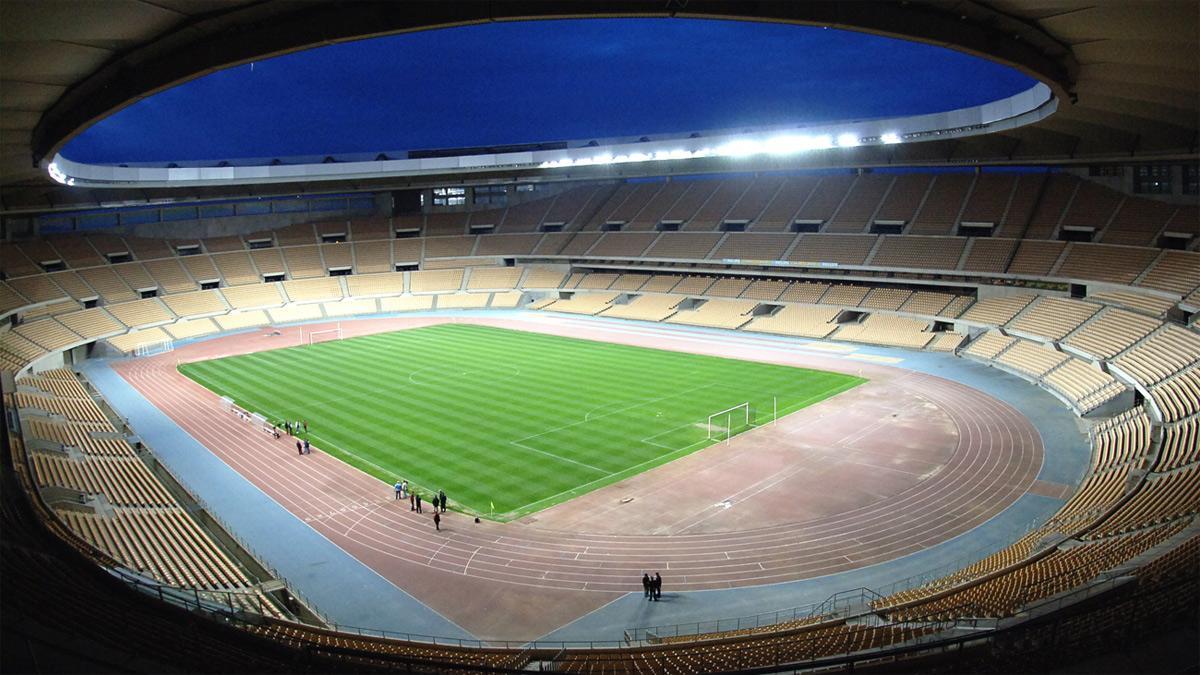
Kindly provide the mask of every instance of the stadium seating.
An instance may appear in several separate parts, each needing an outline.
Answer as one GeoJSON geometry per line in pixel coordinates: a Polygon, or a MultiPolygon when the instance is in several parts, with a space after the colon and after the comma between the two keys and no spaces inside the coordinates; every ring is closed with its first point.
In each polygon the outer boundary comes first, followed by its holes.
{"type": "MultiPolygon", "coordinates": [[[[281,322],[395,311],[517,306],[528,293],[550,310],[948,351],[959,349],[965,336],[928,330],[931,322],[891,313],[964,320],[987,329],[961,352],[1035,379],[1085,414],[1118,395],[1131,379],[1151,403],[1100,421],[1092,430],[1093,470],[1052,521],[988,560],[878,605],[889,619],[909,621],[1012,614],[1031,603],[1083,584],[1176,536],[1199,509],[1200,337],[1173,322],[1177,300],[1200,293],[1198,253],[1150,249],[1162,227],[1189,227],[1189,210],[1115,193],[1071,176],[868,174],[856,176],[707,180],[583,187],[489,213],[420,217],[425,238],[391,240],[392,221],[302,224],[267,234],[279,247],[249,251],[242,236],[200,240],[203,254],[178,256],[173,246],[198,242],[74,235],[3,246],[0,312],[18,311],[24,322],[0,333],[0,366],[11,371],[74,343],[106,338],[124,352],[144,345],[281,322]],[[919,283],[951,271],[1040,278],[1066,278],[1115,284],[1078,300],[1026,291],[977,301],[946,286],[920,291],[919,283]],[[683,260],[699,269],[602,271],[567,277],[567,268],[477,266],[464,273],[465,256],[531,255],[683,260]],[[735,267],[722,276],[712,268],[728,261],[784,260],[804,265],[802,273],[782,266],[775,278],[744,278],[735,267]],[[994,238],[949,237],[960,221],[994,222],[994,238]],[[1054,241],[1063,226],[1095,227],[1098,244],[1054,241]],[[905,235],[869,235],[872,219],[906,221],[905,235]],[[495,219],[501,235],[467,236],[466,224],[495,219]],[[911,276],[872,285],[875,268],[912,270],[911,276]],[[322,244],[317,236],[340,229],[350,232],[354,244],[322,244]],[[816,264],[865,267],[844,281],[816,264]],[[836,324],[844,307],[870,312],[860,323],[836,324]],[[818,233],[785,233],[797,219],[822,223],[818,233]],[[749,223],[749,233],[715,231],[726,219],[749,223]],[[38,262],[62,259],[68,270],[43,274],[38,262]],[[583,290],[567,301],[547,296],[563,285],[583,290]],[[136,261],[109,265],[103,254],[127,251],[136,261]],[[683,232],[653,232],[662,221],[681,221],[683,232]],[[353,267],[346,280],[326,276],[329,267],[353,267]],[[261,284],[261,274],[287,274],[284,284],[261,284]],[[394,273],[394,263],[423,264],[418,272],[394,273]],[[561,222],[566,232],[541,234],[540,224],[561,222]],[[622,232],[601,232],[608,219],[625,223],[622,232]],[[697,308],[677,311],[681,302],[710,297],[697,308]],[[99,297],[102,306],[82,310],[78,301],[99,297]],[[138,299],[139,291],[155,287],[161,298],[138,299]],[[220,289],[198,291],[201,282],[219,282],[220,289]],[[1107,362],[1120,381],[1091,360],[1107,362]]],[[[46,393],[16,392],[15,405],[64,416],[67,423],[32,420],[28,426],[39,437],[79,447],[82,459],[39,450],[29,453],[38,483],[105,495],[116,510],[111,517],[67,509],[61,516],[90,543],[125,563],[171,583],[245,589],[248,582],[204,546],[192,546],[194,525],[121,443],[88,435],[107,424],[85,393],[54,374],[21,378],[46,393]]],[[[664,649],[564,657],[554,664],[563,670],[671,669],[696,658],[731,668],[752,666],[758,649],[789,649],[808,656],[903,640],[904,624],[873,628],[852,624],[810,626],[803,622],[701,638],[723,646],[676,652],[664,649]]],[[[313,630],[267,623],[262,630],[300,643],[330,645],[350,637],[313,638],[313,630]]],[[[364,650],[415,649],[394,641],[362,639],[364,650]]],[[[498,650],[494,663],[520,663],[510,651],[498,650]]]]}
{"type": "Polygon", "coordinates": [[[162,301],[174,314],[180,317],[187,317],[225,313],[229,308],[224,301],[220,292],[214,289],[164,296],[162,301]]]}
{"type": "Polygon", "coordinates": [[[1015,318],[1006,325],[1010,329],[1055,340],[1060,340],[1091,318],[1100,308],[1094,304],[1053,297],[1040,297],[1028,306],[1015,318]]]}
{"type": "Polygon", "coordinates": [[[557,300],[547,305],[536,307],[540,309],[546,309],[561,312],[592,315],[597,314],[607,309],[619,294],[610,292],[598,292],[592,293],[585,292],[581,293],[575,293],[568,298],[557,300]]]}
{"type": "Polygon", "coordinates": [[[834,335],[833,339],[889,346],[905,347],[912,349],[923,349],[933,338],[935,334],[928,332],[928,322],[904,317],[881,314],[870,314],[860,322],[842,325],[834,335]]]}
{"type": "Polygon", "coordinates": [[[733,329],[748,323],[752,318],[749,314],[758,303],[753,300],[706,300],[699,307],[679,311],[665,320],[670,323],[678,323],[701,326],[733,329]]]}
{"type": "Polygon", "coordinates": [[[804,305],[786,305],[774,314],[756,317],[745,326],[745,330],[820,339],[827,337],[839,327],[833,321],[841,310],[836,308],[803,306],[804,305]]]}
{"type": "Polygon", "coordinates": [[[600,314],[605,317],[660,322],[675,313],[677,305],[684,300],[684,296],[676,295],[644,294],[636,297],[624,304],[614,304],[603,310],[600,314]]]}
{"type": "Polygon", "coordinates": [[[214,254],[211,259],[220,272],[225,283],[229,286],[236,286],[261,282],[262,278],[252,262],[250,253],[243,251],[231,252],[214,254]]]}
{"type": "Polygon", "coordinates": [[[181,319],[174,324],[166,325],[163,329],[174,339],[179,340],[208,335],[219,332],[221,328],[209,318],[198,318],[196,319],[181,319]]]}
{"type": "Polygon", "coordinates": [[[280,293],[280,283],[267,283],[241,287],[225,288],[220,291],[232,309],[255,309],[280,306],[285,301],[280,293]]]}
{"type": "Polygon", "coordinates": [[[799,210],[808,200],[818,186],[820,179],[808,176],[786,178],[773,199],[767,205],[751,225],[751,230],[757,232],[776,232],[788,230],[793,223],[799,210]]]}

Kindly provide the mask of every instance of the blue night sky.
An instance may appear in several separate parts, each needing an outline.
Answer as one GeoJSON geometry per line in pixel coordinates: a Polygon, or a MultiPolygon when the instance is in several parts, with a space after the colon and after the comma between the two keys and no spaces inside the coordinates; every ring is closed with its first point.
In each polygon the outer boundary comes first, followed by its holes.
{"type": "Polygon", "coordinates": [[[393,36],[319,48],[217,72],[146,99],[94,125],[65,147],[64,157],[93,163],[189,161],[390,151],[666,133],[928,113],[980,104],[1030,88],[1034,81],[1007,67],[941,48],[837,30],[769,24],[673,19],[603,19],[489,24],[393,36]]]}

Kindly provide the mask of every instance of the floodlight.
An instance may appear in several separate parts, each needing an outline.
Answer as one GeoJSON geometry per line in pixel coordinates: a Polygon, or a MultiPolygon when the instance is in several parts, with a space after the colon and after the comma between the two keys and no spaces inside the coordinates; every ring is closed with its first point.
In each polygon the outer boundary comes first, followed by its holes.
{"type": "Polygon", "coordinates": [[[880,138],[883,143],[888,144],[895,144],[901,142],[900,136],[896,133],[890,132],[888,133],[884,133],[880,138]]]}
{"type": "Polygon", "coordinates": [[[53,180],[61,184],[67,184],[67,178],[64,172],[59,168],[55,162],[51,162],[47,168],[48,173],[53,180]]]}
{"type": "Polygon", "coordinates": [[[765,143],[767,150],[770,154],[783,155],[797,153],[807,149],[809,142],[808,137],[796,135],[789,135],[785,136],[779,136],[768,139],[765,143]]]}
{"type": "Polygon", "coordinates": [[[759,142],[751,140],[736,140],[721,146],[717,148],[717,153],[724,156],[737,157],[743,157],[758,153],[763,151],[759,142]]]}
{"type": "Polygon", "coordinates": [[[842,133],[837,138],[837,145],[840,147],[854,147],[859,145],[859,137],[852,133],[842,133]]]}

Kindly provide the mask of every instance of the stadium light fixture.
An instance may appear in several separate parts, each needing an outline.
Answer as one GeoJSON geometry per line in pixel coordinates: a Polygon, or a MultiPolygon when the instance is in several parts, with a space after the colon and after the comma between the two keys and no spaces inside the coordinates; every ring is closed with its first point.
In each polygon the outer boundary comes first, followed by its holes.
{"type": "Polygon", "coordinates": [[[721,146],[716,149],[718,155],[731,157],[743,157],[752,155],[763,151],[760,143],[756,141],[747,139],[732,141],[721,146]]]}
{"type": "Polygon", "coordinates": [[[900,136],[894,132],[889,132],[881,135],[880,140],[885,144],[896,144],[901,142],[900,136]]]}
{"type": "Polygon", "coordinates": [[[60,184],[68,184],[68,180],[66,175],[58,166],[56,162],[52,162],[48,165],[47,169],[49,176],[56,182],[60,184]]]}
{"type": "Polygon", "coordinates": [[[810,143],[810,139],[806,136],[794,135],[772,137],[765,142],[766,150],[769,154],[780,155],[785,155],[797,153],[806,149],[810,143]]]}
{"type": "Polygon", "coordinates": [[[857,147],[860,143],[859,138],[856,134],[850,133],[842,133],[837,138],[837,145],[840,147],[857,147]]]}

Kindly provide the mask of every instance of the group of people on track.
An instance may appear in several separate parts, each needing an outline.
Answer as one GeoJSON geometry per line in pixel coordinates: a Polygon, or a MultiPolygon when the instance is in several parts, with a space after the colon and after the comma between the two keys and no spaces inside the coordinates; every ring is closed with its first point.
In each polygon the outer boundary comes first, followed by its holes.
{"type": "MultiPolygon", "coordinates": [[[[407,498],[410,502],[410,511],[423,514],[423,499],[420,493],[414,489],[410,489],[407,480],[397,479],[394,486],[395,500],[403,500],[407,498]]],[[[439,490],[430,500],[433,506],[435,529],[440,531],[441,513],[447,513],[447,498],[443,490],[439,490]]]]}

